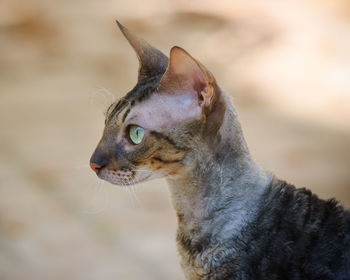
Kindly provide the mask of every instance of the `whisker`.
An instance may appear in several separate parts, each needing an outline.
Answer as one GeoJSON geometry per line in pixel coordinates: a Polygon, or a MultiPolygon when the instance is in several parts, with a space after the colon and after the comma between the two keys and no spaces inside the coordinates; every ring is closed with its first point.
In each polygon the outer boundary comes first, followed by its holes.
{"type": "Polygon", "coordinates": [[[150,170],[138,169],[134,169],[134,171],[138,171],[145,172],[153,173],[154,172],[150,170]]]}
{"type": "Polygon", "coordinates": [[[85,210],[84,212],[91,214],[97,214],[101,213],[107,209],[107,201],[108,197],[106,194],[106,190],[103,186],[105,182],[101,180],[97,180],[97,185],[95,185],[95,192],[89,203],[90,205],[89,209],[85,210]],[[97,204],[98,204],[98,198],[102,196],[103,197],[103,201],[101,206],[99,207],[93,206],[97,204]],[[97,194],[96,192],[97,190],[97,194]]]}
{"type": "Polygon", "coordinates": [[[91,94],[90,99],[90,104],[94,104],[95,99],[97,95],[103,96],[105,105],[106,107],[109,104],[114,102],[115,98],[113,94],[109,91],[103,87],[99,89],[98,90],[91,94]],[[107,94],[110,98],[110,100],[109,102],[106,96],[107,94]]]}
{"type": "Polygon", "coordinates": [[[125,179],[121,179],[123,183],[123,187],[124,185],[123,189],[128,193],[129,198],[131,198],[131,200],[134,206],[135,206],[135,201],[138,201],[136,200],[135,200],[135,196],[132,194],[131,189],[126,183],[125,179]]]}
{"type": "Polygon", "coordinates": [[[103,93],[108,95],[111,99],[111,103],[113,103],[115,101],[115,97],[110,91],[103,87],[101,87],[99,91],[103,93]]]}
{"type": "Polygon", "coordinates": [[[136,200],[138,204],[139,203],[139,199],[138,199],[135,187],[135,180],[133,179],[131,180],[133,181],[131,185],[130,183],[131,192],[135,200],[135,202],[136,200]]]}
{"type": "Polygon", "coordinates": [[[127,186],[126,186],[130,192],[129,192],[132,197],[133,197],[134,201],[135,203],[135,201],[139,203],[139,201],[135,191],[134,186],[135,182],[133,178],[131,182],[129,178],[126,178],[125,180],[127,184],[127,186]]]}
{"type": "Polygon", "coordinates": [[[123,100],[129,103],[129,105],[131,105],[131,101],[125,98],[125,97],[121,97],[123,98],[118,99],[122,101],[123,100]]]}

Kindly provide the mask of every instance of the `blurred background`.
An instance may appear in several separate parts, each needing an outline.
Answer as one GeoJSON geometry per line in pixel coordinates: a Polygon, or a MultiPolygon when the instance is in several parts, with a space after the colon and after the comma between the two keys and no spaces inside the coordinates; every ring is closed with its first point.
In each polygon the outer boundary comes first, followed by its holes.
{"type": "Polygon", "coordinates": [[[126,26],[166,53],[175,45],[183,47],[212,71],[219,82],[234,99],[251,152],[264,168],[295,185],[310,188],[324,198],[337,197],[345,206],[350,207],[350,4],[347,0],[287,0],[283,1],[219,0],[136,1],[106,0],[1,0],[0,5],[0,271],[0,280],[43,279],[93,280],[98,279],[183,279],[178,260],[175,243],[176,220],[165,181],[160,180],[137,186],[133,189],[125,189],[99,181],[88,167],[88,161],[102,133],[104,122],[103,111],[111,102],[131,89],[136,81],[138,63],[135,54],[113,22],[117,18],[126,26]]]}

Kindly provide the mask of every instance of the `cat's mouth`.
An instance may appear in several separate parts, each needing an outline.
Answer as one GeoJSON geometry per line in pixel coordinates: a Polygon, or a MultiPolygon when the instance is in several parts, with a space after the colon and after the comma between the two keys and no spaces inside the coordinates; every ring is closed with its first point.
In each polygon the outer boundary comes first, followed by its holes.
{"type": "Polygon", "coordinates": [[[103,180],[108,181],[108,182],[116,185],[125,186],[133,185],[147,181],[154,178],[154,176],[153,172],[145,169],[141,170],[134,170],[130,169],[124,170],[118,170],[103,168],[97,174],[98,177],[103,180]]]}

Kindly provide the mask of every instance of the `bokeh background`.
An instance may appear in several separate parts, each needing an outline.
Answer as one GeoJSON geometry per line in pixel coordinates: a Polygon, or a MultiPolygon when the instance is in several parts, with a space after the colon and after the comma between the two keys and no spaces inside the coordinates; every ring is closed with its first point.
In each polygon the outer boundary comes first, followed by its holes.
{"type": "Polygon", "coordinates": [[[0,6],[0,280],[61,279],[73,280],[118,279],[183,279],[175,247],[176,220],[165,181],[154,181],[128,190],[99,181],[88,167],[88,161],[102,133],[104,121],[103,111],[112,101],[126,93],[135,84],[138,64],[135,54],[119,31],[114,21],[116,17],[126,26],[166,53],[175,45],[183,47],[212,71],[221,85],[232,95],[241,119],[247,141],[254,156],[266,169],[300,187],[309,187],[323,198],[336,197],[349,208],[350,200],[350,2],[346,0],[287,0],[283,1],[219,0],[167,0],[129,1],[113,0],[1,0],[0,6]]]}

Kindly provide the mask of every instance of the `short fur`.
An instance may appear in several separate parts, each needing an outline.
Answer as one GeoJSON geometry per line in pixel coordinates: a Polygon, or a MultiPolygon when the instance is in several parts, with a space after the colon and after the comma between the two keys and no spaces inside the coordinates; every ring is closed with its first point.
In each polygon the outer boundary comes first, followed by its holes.
{"type": "Polygon", "coordinates": [[[138,83],[125,97],[110,106],[106,114],[106,123],[103,135],[91,159],[92,167],[100,178],[119,185],[129,185],[160,177],[167,178],[178,219],[177,243],[186,279],[350,279],[350,213],[334,200],[322,200],[308,190],[296,188],[264,171],[252,158],[245,142],[237,114],[228,96],[218,85],[212,74],[202,65],[181,48],[175,46],[170,53],[170,60],[162,53],[131,33],[118,22],[122,31],[136,52],[140,62],[138,83]],[[140,145],[134,145],[128,136],[131,124],[144,128],[145,136],[140,145]]]}

